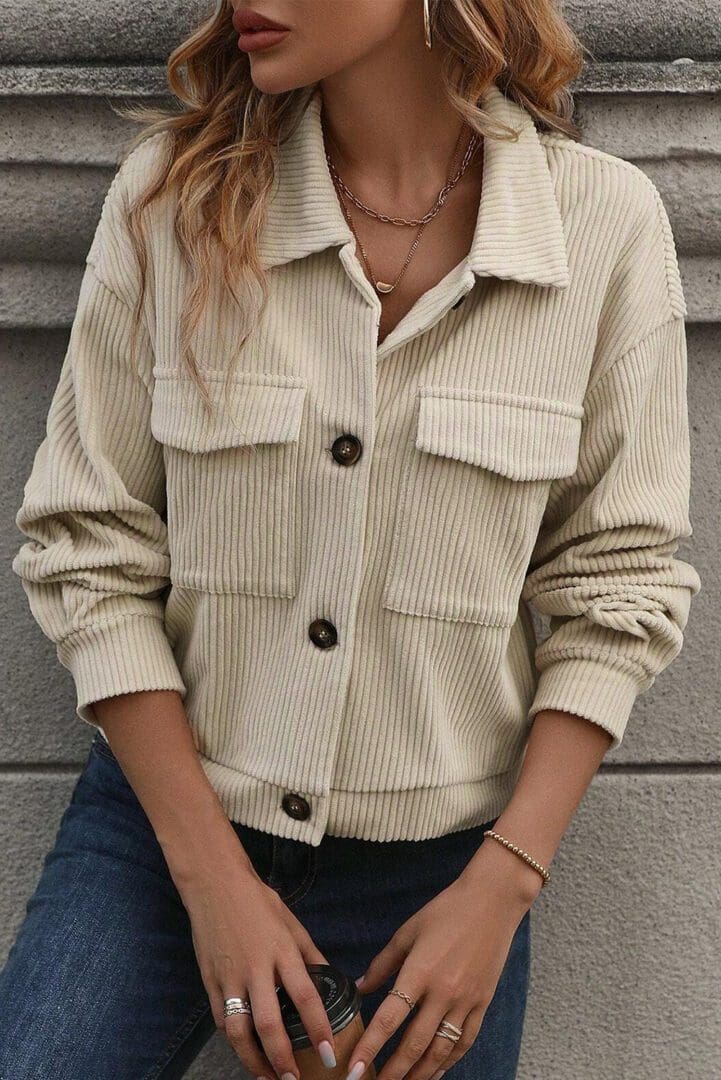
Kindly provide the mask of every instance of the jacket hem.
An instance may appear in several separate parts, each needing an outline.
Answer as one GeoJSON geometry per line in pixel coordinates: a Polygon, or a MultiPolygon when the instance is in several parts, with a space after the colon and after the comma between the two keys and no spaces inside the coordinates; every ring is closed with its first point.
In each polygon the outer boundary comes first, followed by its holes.
{"type": "Polygon", "coordinates": [[[380,842],[399,840],[425,840],[478,825],[498,816],[509,800],[517,779],[522,757],[507,770],[474,780],[442,786],[371,792],[331,789],[321,795],[309,795],[301,790],[258,779],[209,759],[200,754],[201,763],[229,819],[248,827],[319,846],[325,834],[380,842]],[[303,795],[310,807],[310,815],[305,821],[289,817],[282,807],[283,796],[289,792],[303,795]]]}

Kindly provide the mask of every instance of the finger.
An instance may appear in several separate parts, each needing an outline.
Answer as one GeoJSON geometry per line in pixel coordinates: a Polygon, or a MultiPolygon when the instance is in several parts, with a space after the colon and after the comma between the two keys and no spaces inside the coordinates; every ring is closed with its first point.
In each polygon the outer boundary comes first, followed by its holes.
{"type": "Polygon", "coordinates": [[[397,930],[384,947],[374,957],[363,975],[363,980],[359,988],[364,994],[373,991],[382,985],[398,971],[405,959],[413,942],[413,935],[407,923],[397,930]]]}
{"type": "Polygon", "coordinates": [[[237,997],[249,1000],[248,992],[235,990],[221,991],[219,987],[211,996],[211,1009],[217,1027],[232,1046],[245,1068],[255,1077],[272,1075],[272,1065],[266,1058],[254,1037],[253,1017],[246,1013],[224,1017],[224,1003],[226,998],[237,997]]]}
{"type": "Polygon", "coordinates": [[[388,1077],[402,1075],[408,1080],[429,1080],[440,1070],[448,1070],[453,1052],[461,1046],[461,1039],[465,1040],[465,1049],[472,1044],[473,1038],[468,1029],[468,1007],[460,1004],[449,1006],[447,1001],[425,997],[423,1006],[406,1031],[399,1046],[386,1064],[388,1077]],[[456,1041],[457,1033],[443,1027],[443,1020],[462,1030],[462,1034],[456,1041]]]}
{"type": "Polygon", "coordinates": [[[336,1067],[334,1038],[328,1015],[315,983],[308,972],[302,956],[299,952],[296,957],[278,965],[279,978],[285,990],[293,1001],[303,1022],[304,1027],[322,1062],[328,1067],[336,1067]]]}
{"type": "Polygon", "coordinates": [[[226,1018],[224,1007],[226,998],[237,997],[252,1003],[251,996],[247,990],[238,990],[242,985],[241,978],[232,975],[220,976],[214,969],[214,965],[207,958],[197,939],[193,928],[192,934],[195,951],[204,985],[210,1002],[211,1012],[216,1028],[227,1040],[233,1048],[247,1070],[256,1077],[272,1077],[273,1067],[264,1054],[256,1035],[252,1015],[243,1012],[226,1018]]]}
{"type": "MultiPolygon", "coordinates": [[[[409,1005],[396,995],[388,994],[373,1015],[363,1034],[350,1055],[349,1062],[349,1072],[350,1080],[358,1080],[381,1048],[409,1016],[409,1005]]],[[[403,991],[414,1001],[418,1001],[417,994],[407,980],[401,980],[403,991]],[[410,985],[410,989],[405,988],[410,985]]]]}
{"type": "Polygon", "coordinates": [[[460,1028],[468,1010],[449,1003],[446,997],[425,995],[418,1012],[414,1015],[396,1048],[383,1067],[381,1077],[405,1077],[411,1075],[419,1079],[430,1077],[441,1068],[445,1068],[445,1063],[453,1046],[451,1040],[435,1034],[444,1019],[460,1028]],[[425,1062],[425,1068],[418,1068],[423,1058],[425,1062]]]}
{"type": "Polygon", "coordinates": [[[283,1080],[297,1080],[300,1070],[294,1058],[292,1046],[282,1019],[276,986],[279,981],[274,978],[274,972],[270,969],[266,974],[257,977],[251,985],[249,993],[251,1002],[254,1029],[275,1072],[283,1080]]]}
{"type": "MultiPolygon", "coordinates": [[[[451,1048],[449,1054],[440,1068],[448,1070],[460,1060],[475,1042],[481,1029],[487,1006],[483,1005],[475,1008],[470,1011],[463,1022],[459,1023],[450,1015],[445,1017],[462,1029],[462,1036],[456,1044],[450,1044],[451,1048]]],[[[419,1080],[428,1076],[433,1080],[434,1073],[418,1072],[417,1077],[415,1073],[407,1080],[419,1080]]]]}

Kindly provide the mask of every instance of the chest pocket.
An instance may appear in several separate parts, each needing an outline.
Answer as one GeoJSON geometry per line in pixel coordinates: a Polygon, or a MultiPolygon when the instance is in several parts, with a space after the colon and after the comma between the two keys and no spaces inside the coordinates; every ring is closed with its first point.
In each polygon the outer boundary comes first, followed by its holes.
{"type": "Polygon", "coordinates": [[[214,592],[293,597],[297,588],[297,492],[298,446],[306,387],[305,381],[295,376],[246,372],[236,373],[224,395],[223,373],[204,371],[216,410],[209,412],[193,379],[174,369],[156,367],[151,416],[151,432],[164,447],[167,494],[167,521],[172,580],[179,585],[214,592]]]}
{"type": "Polygon", "coordinates": [[[402,613],[506,627],[515,621],[521,590],[547,500],[551,480],[574,473],[578,459],[583,407],[572,403],[491,391],[479,393],[458,388],[419,387],[418,410],[401,480],[397,512],[382,595],[382,606],[402,613]]]}

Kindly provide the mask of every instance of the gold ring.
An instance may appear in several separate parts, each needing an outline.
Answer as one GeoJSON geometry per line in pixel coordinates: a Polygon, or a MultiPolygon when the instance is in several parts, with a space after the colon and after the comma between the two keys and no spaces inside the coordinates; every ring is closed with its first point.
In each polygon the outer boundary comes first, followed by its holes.
{"type": "Polygon", "coordinates": [[[411,1009],[414,1007],[415,1003],[409,996],[402,992],[396,989],[391,989],[386,993],[390,994],[394,994],[400,997],[405,1000],[411,1009]]]}
{"type": "Polygon", "coordinates": [[[437,1036],[444,1037],[455,1043],[460,1040],[460,1036],[456,1035],[443,1031],[439,1027],[434,1034],[437,1036]]]}
{"type": "Polygon", "coordinates": [[[443,1020],[435,1033],[435,1035],[446,1038],[455,1043],[458,1042],[462,1034],[462,1029],[457,1027],[447,1020],[443,1020]]]}

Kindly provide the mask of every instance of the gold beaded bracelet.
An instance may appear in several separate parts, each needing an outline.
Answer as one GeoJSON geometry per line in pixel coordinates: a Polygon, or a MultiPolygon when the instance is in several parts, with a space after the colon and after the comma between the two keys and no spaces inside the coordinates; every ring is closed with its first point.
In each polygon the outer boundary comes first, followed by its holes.
{"type": "Polygon", "coordinates": [[[550,880],[550,872],[528,854],[492,829],[484,830],[483,836],[490,836],[502,844],[523,859],[537,871],[542,876],[543,880],[542,889],[550,880]]]}

